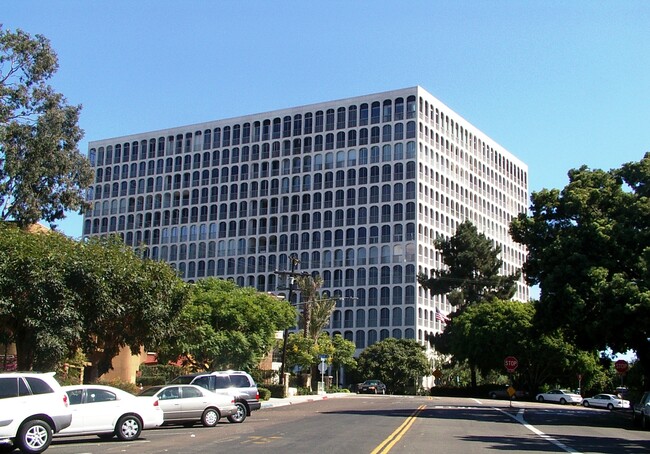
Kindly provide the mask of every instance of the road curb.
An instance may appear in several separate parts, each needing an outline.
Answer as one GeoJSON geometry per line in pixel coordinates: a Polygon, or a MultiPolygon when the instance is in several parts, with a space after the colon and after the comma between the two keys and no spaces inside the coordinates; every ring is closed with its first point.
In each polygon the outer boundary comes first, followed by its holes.
{"type": "Polygon", "coordinates": [[[287,398],[272,398],[267,401],[262,402],[262,409],[267,408],[271,408],[313,402],[330,399],[331,398],[337,398],[346,397],[353,394],[347,393],[334,393],[332,394],[317,395],[299,396],[294,396],[287,398]]]}

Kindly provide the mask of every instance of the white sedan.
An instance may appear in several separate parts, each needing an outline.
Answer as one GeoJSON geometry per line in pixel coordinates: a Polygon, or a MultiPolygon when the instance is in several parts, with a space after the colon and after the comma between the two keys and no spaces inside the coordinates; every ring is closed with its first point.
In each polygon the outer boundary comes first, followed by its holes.
{"type": "Polygon", "coordinates": [[[623,409],[630,408],[630,402],[626,400],[620,398],[615,395],[609,394],[599,394],[589,398],[584,398],[582,404],[586,407],[597,407],[606,408],[610,410],[619,409],[623,409]]]}
{"type": "Polygon", "coordinates": [[[539,402],[556,402],[562,404],[580,404],[583,400],[581,396],[568,390],[556,389],[545,393],[541,393],[536,396],[536,400],[539,402]]]}
{"type": "Polygon", "coordinates": [[[164,418],[164,414],[156,398],[141,399],[127,392],[114,387],[99,385],[74,385],[62,387],[67,394],[72,412],[72,422],[70,426],[59,432],[56,436],[65,436],[94,434],[102,438],[111,438],[116,435],[121,440],[128,441],[138,439],[142,430],[156,427],[162,425],[164,418]]]}

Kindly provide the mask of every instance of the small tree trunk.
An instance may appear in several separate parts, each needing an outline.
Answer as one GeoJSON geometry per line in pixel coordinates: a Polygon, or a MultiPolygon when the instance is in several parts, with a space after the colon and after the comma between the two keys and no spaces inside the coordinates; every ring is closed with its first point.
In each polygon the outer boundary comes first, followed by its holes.
{"type": "Polygon", "coordinates": [[[647,389],[648,386],[650,386],[650,347],[646,347],[636,350],[636,355],[638,359],[637,364],[636,362],[635,367],[641,366],[642,377],[642,385],[643,389],[647,389]]]}
{"type": "Polygon", "coordinates": [[[303,321],[304,325],[303,328],[304,332],[303,333],[306,340],[309,336],[310,314],[310,302],[306,300],[303,304],[303,321]]]}
{"type": "Polygon", "coordinates": [[[16,362],[17,370],[22,371],[30,371],[33,369],[34,357],[34,347],[31,342],[29,334],[23,332],[23,330],[19,330],[15,333],[16,353],[16,362]]]}

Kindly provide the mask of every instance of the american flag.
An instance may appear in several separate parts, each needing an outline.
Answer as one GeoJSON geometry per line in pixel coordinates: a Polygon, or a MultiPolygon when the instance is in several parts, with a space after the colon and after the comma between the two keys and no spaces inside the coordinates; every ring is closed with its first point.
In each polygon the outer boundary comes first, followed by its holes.
{"type": "Polygon", "coordinates": [[[436,320],[440,321],[440,322],[445,324],[449,322],[450,319],[448,317],[441,313],[439,309],[437,307],[436,310],[436,314],[435,316],[436,320]]]}

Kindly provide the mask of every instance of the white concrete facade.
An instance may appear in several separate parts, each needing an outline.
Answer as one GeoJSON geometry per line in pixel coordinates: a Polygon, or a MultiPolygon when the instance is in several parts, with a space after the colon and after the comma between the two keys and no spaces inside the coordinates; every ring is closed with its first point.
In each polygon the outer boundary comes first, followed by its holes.
{"type": "MultiPolygon", "coordinates": [[[[362,349],[385,337],[412,338],[426,346],[426,337],[445,328],[435,317],[436,308],[446,315],[452,309],[443,297],[432,297],[417,284],[417,273],[442,268],[440,256],[431,243],[437,235],[452,236],[458,224],[468,219],[502,248],[503,273],[511,273],[523,266],[526,250],[508,237],[508,223],[528,207],[528,166],[419,86],[387,92],[91,142],[88,153],[96,172],[95,184],[88,193],[94,208],[84,216],[84,237],[117,233],[131,246],[146,244],[148,256],[170,262],[189,282],[212,275],[266,292],[287,293],[276,270],[289,270],[289,255],[296,254],[300,260],[296,270],[319,274],[324,280],[322,292],[339,299],[327,331],[341,334],[362,349]]],[[[530,292],[522,279],[515,298],[527,302],[530,292]]]]}

